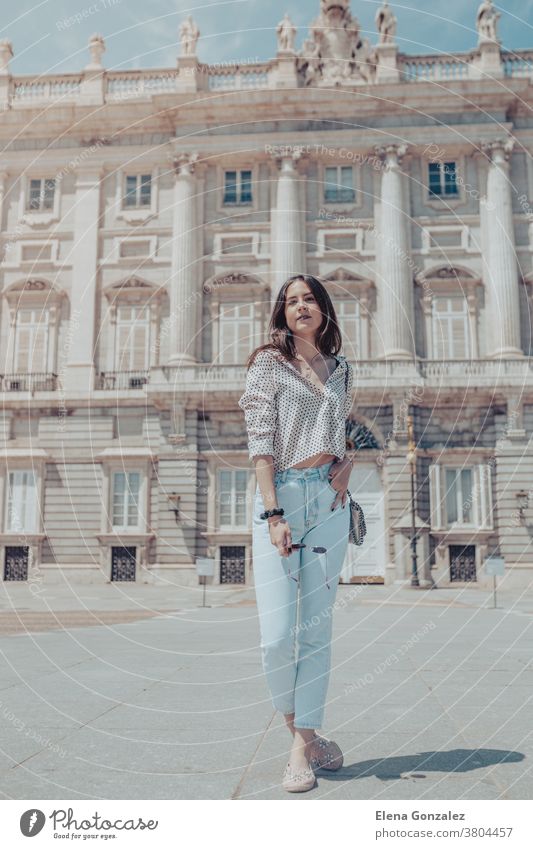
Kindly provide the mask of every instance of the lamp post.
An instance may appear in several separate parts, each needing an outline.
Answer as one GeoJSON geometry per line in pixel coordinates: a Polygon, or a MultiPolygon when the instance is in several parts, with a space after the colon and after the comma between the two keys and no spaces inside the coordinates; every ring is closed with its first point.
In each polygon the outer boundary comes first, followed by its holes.
{"type": "Polygon", "coordinates": [[[417,565],[417,551],[416,544],[417,540],[416,521],[415,488],[416,462],[416,444],[414,439],[413,420],[412,414],[407,416],[408,444],[408,449],[407,458],[410,465],[411,485],[411,518],[412,522],[411,535],[412,564],[411,587],[420,587],[417,565]]]}

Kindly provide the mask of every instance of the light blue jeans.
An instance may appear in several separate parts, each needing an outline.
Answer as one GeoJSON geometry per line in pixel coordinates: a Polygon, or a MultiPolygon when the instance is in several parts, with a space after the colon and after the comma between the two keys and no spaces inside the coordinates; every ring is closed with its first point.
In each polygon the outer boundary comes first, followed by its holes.
{"type": "Polygon", "coordinates": [[[348,545],[349,519],[348,500],[343,508],[340,498],[335,510],[330,510],[337,493],[327,479],[332,462],[324,465],[299,469],[293,468],[275,473],[274,481],[278,504],[285,511],[284,516],[290,527],[292,543],[303,542],[307,546],[283,558],[270,540],[268,521],[258,518],[265,508],[258,485],[255,493],[252,530],[254,583],[260,624],[262,661],[274,708],[285,714],[295,713],[294,727],[318,729],[322,726],[330,671],[332,619],[333,608],[340,574],[348,545]]]}

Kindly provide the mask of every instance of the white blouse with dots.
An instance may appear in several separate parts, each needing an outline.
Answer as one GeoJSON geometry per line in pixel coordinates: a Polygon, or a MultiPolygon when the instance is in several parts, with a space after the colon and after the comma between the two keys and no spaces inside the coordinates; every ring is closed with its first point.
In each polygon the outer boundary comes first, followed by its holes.
{"type": "Polygon", "coordinates": [[[337,365],[322,389],[303,376],[296,367],[275,350],[262,350],[257,355],[247,374],[245,391],[238,403],[245,413],[250,459],[257,455],[272,455],[274,459],[274,471],[282,471],[318,453],[331,453],[341,460],[345,455],[345,426],[352,404],[351,393],[353,382],[353,368],[343,355],[336,357],[337,365]],[[348,386],[345,392],[345,370],[348,369],[348,386]]]}

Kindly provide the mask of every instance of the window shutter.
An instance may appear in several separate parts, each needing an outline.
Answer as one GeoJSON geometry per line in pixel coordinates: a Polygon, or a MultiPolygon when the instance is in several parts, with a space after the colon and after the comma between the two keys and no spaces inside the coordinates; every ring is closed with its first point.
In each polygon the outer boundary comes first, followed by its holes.
{"type": "Polygon", "coordinates": [[[47,372],[48,366],[49,311],[40,309],[24,309],[18,311],[16,320],[15,335],[15,372],[47,372]]]}
{"type": "Polygon", "coordinates": [[[116,356],[115,371],[128,371],[143,370],[148,367],[149,319],[149,313],[147,308],[139,308],[128,305],[123,305],[117,309],[116,340],[116,356]]]}
{"type": "Polygon", "coordinates": [[[480,463],[476,468],[476,472],[477,492],[479,493],[477,514],[476,521],[480,528],[489,529],[493,527],[492,479],[492,472],[490,463],[480,463]]]}
{"type": "Polygon", "coordinates": [[[30,350],[31,332],[29,327],[17,325],[16,329],[15,352],[15,372],[30,372],[29,363],[30,365],[30,350]]]}
{"type": "Polygon", "coordinates": [[[144,370],[147,365],[147,345],[148,329],[146,321],[142,320],[135,323],[132,327],[131,337],[132,339],[130,363],[131,363],[131,370],[144,370]]]}
{"type": "Polygon", "coordinates": [[[140,476],[139,472],[128,472],[128,479],[127,503],[128,517],[128,527],[137,527],[139,520],[139,502],[140,480],[140,476]]]}
{"type": "Polygon", "coordinates": [[[442,516],[441,487],[441,468],[439,464],[432,464],[429,469],[430,491],[430,504],[431,526],[434,530],[442,529],[443,525],[442,516]]]}
{"type": "Polygon", "coordinates": [[[9,486],[6,527],[8,531],[27,532],[36,532],[37,516],[36,489],[34,473],[30,470],[22,470],[9,473],[9,486]]]}

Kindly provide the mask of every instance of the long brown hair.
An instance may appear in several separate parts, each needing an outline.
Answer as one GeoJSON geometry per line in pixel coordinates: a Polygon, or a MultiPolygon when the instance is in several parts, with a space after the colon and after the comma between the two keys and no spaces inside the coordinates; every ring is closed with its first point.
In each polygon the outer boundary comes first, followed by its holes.
{"type": "Polygon", "coordinates": [[[249,356],[245,366],[249,368],[253,363],[257,354],[263,350],[274,350],[280,352],[285,358],[290,360],[294,359],[297,353],[292,332],[287,325],[285,313],[286,290],[291,283],[297,280],[303,280],[309,287],[317,302],[323,318],[322,323],[315,336],[315,344],[319,352],[327,357],[338,353],[342,346],[342,340],[335,311],[329,294],[323,284],[315,276],[300,274],[296,274],[285,281],[278,292],[269,323],[268,332],[271,341],[255,348],[249,356]]]}

